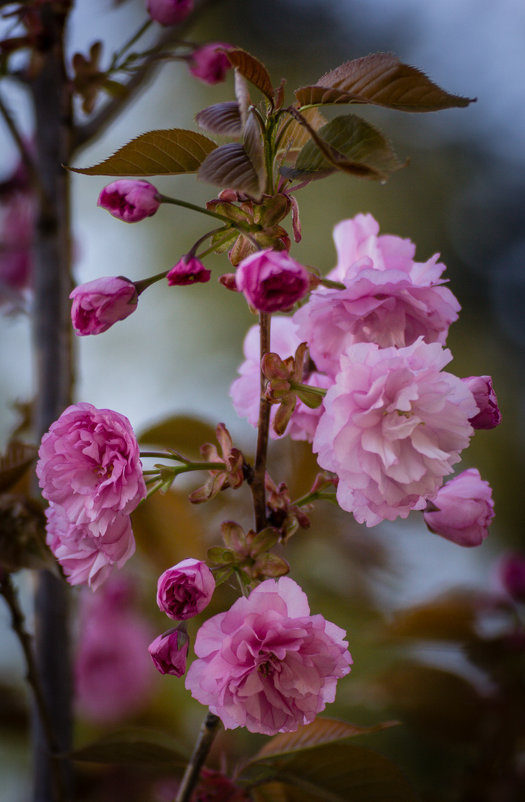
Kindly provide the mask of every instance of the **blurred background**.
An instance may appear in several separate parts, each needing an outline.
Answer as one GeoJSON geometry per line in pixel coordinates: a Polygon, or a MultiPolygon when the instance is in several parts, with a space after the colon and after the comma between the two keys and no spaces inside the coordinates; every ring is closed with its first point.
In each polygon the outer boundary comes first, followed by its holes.
{"type": "MultiPolygon", "coordinates": [[[[357,112],[385,131],[401,159],[410,163],[383,185],[337,174],[298,193],[304,240],[292,249],[294,257],[325,272],[336,264],[331,232],[335,223],[359,212],[372,212],[384,232],[410,238],[416,243],[418,262],[438,251],[463,310],[448,339],[455,360],[449,368],[459,376],[491,374],[504,418],[497,430],[477,433],[459,468],[476,467],[493,488],[496,513],[489,538],[478,549],[466,550],[427,532],[420,516],[368,530],[355,524],[347,514],[322,508],[312,516],[312,529],[296,534],[287,553],[294,577],[309,593],[312,609],[347,629],[355,665],[351,677],[340,684],[337,704],[326,712],[365,725],[395,716],[403,725],[367,739],[366,745],[385,752],[402,766],[424,800],[512,802],[525,792],[525,705],[523,607],[503,590],[497,568],[506,552],[525,548],[521,499],[524,472],[525,324],[525,86],[525,5],[519,0],[500,0],[498,5],[477,0],[269,0],[226,0],[216,3],[191,33],[192,39],[230,42],[251,52],[266,63],[275,84],[286,76],[288,90],[312,82],[342,62],[375,51],[389,51],[422,70],[447,91],[478,99],[467,108],[417,116],[361,106],[357,112]]],[[[227,392],[241,361],[243,335],[255,321],[242,299],[219,286],[214,279],[230,268],[224,256],[206,260],[214,273],[210,284],[173,288],[156,285],[142,296],[138,312],[99,337],[77,338],[77,399],[125,413],[139,434],[169,417],[192,414],[211,425],[224,421],[241,449],[253,454],[254,430],[236,417],[227,392]]],[[[170,268],[208,228],[204,218],[167,205],[140,225],[126,226],[95,206],[105,179],[73,175],[72,194],[77,279],[79,283],[107,275],[125,275],[134,281],[170,268]]],[[[248,521],[247,500],[226,494],[203,509],[190,508],[182,488],[137,511],[134,528],[141,554],[129,567],[135,600],[154,635],[167,626],[154,608],[154,583],[158,573],[184,556],[204,556],[206,546],[218,541],[218,524],[227,517],[248,521]]],[[[194,114],[203,107],[233,97],[232,78],[213,88],[195,81],[181,62],[166,63],[123,116],[77,158],[77,167],[97,163],[134,136],[154,128],[194,128],[194,114]]],[[[6,704],[2,722],[5,781],[2,801],[19,802],[27,797],[25,742],[25,691],[12,677],[22,668],[6,612],[0,608],[1,682],[6,704]]],[[[130,720],[182,735],[197,728],[203,711],[188,698],[180,680],[157,677],[152,668],[151,685],[141,704],[105,722],[84,713],[79,742],[130,720]]],[[[34,393],[30,327],[26,316],[0,314],[0,441],[2,448],[19,420],[14,404],[28,402],[34,393]]],[[[79,1],[72,18],[70,50],[86,52],[94,37],[105,38],[104,59],[144,20],[144,2],[113,4],[108,0],[79,1]]],[[[305,492],[316,468],[303,446],[280,442],[272,447],[271,472],[276,481],[287,480],[296,496],[305,492]]],[[[160,191],[202,205],[215,191],[192,176],[153,179],[160,191]]],[[[97,771],[87,773],[79,798],[103,800],[123,791],[124,776],[97,771]]],[[[220,736],[213,760],[252,753],[260,741],[242,732],[220,736]]],[[[162,800],[165,791],[148,776],[140,788],[133,779],[127,798],[162,800]]],[[[31,114],[24,97],[5,80],[10,103],[31,134],[31,114]]],[[[9,175],[18,156],[6,131],[2,128],[2,173],[9,175]]],[[[226,587],[214,602],[217,612],[234,598],[226,587]]],[[[27,592],[31,579],[23,573],[19,585],[27,592]]]]}

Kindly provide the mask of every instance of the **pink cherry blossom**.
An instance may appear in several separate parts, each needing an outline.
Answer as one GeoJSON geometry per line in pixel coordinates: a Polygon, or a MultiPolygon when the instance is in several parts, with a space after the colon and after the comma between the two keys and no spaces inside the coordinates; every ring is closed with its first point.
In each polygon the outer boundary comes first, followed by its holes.
{"type": "Polygon", "coordinates": [[[159,609],[171,618],[182,621],[191,618],[204,610],[209,603],[215,589],[215,582],[212,572],[203,561],[190,558],[182,561],[168,569],[159,577],[157,585],[157,602],[159,609]]]}
{"type": "Polygon", "coordinates": [[[196,283],[207,283],[210,279],[211,271],[204,266],[197,258],[193,257],[189,259],[183,258],[172,267],[167,276],[167,281],[170,286],[184,286],[196,283]]]}
{"type": "Polygon", "coordinates": [[[106,186],[99,195],[98,205],[110,212],[116,218],[128,223],[138,222],[154,214],[158,210],[160,203],[158,191],[152,184],[144,180],[120,179],[106,186]]]}
{"type": "Polygon", "coordinates": [[[159,636],[149,645],[148,650],[156,669],[162,674],[169,674],[178,677],[183,676],[186,671],[187,657],[189,642],[189,638],[187,633],[183,626],[179,626],[166,632],[159,636]]]}
{"type": "Polygon", "coordinates": [[[288,309],[305,296],[309,288],[309,274],[305,267],[291,258],[286,251],[275,251],[271,249],[265,249],[251,254],[240,262],[236,274],[236,285],[238,290],[243,292],[249,304],[257,310],[271,313],[288,309]]]}
{"type": "Polygon", "coordinates": [[[525,552],[521,551],[510,551],[503,555],[497,567],[500,582],[506,592],[515,599],[521,602],[525,602],[525,552]]]}
{"type": "Polygon", "coordinates": [[[226,613],[219,614],[206,621],[197,633],[195,648],[198,659],[191,665],[186,678],[186,686],[195,698],[220,717],[226,729],[244,726],[250,731],[273,735],[279,732],[295,731],[299,726],[311,722],[335,697],[337,680],[349,673],[352,659],[348,651],[344,631],[319,615],[311,615],[306,595],[289,576],[276,580],[266,580],[253,590],[248,598],[239,598],[226,613]]]}
{"type": "Polygon", "coordinates": [[[474,429],[491,429],[496,427],[501,421],[501,414],[498,405],[498,401],[492,385],[492,380],[490,376],[473,376],[462,379],[469,388],[473,395],[478,408],[478,412],[470,421],[474,429]]]}
{"type": "Polygon", "coordinates": [[[311,356],[319,369],[334,375],[338,372],[340,356],[348,346],[358,342],[374,342],[382,347],[411,345],[421,335],[426,342],[445,343],[450,324],[457,318],[460,307],[453,293],[443,286],[441,275],[445,267],[437,261],[437,255],[424,264],[413,262],[415,248],[411,242],[394,236],[377,236],[379,226],[371,215],[358,215],[355,219],[340,222],[333,231],[339,258],[337,267],[327,276],[343,283],[346,289],[331,289],[321,286],[312,293],[307,303],[295,313],[294,320],[297,324],[300,338],[308,342],[311,356]]]}
{"type": "Polygon", "coordinates": [[[75,288],[68,297],[73,300],[71,312],[72,323],[76,334],[80,336],[98,334],[106,331],[117,321],[123,320],[136,310],[138,297],[136,288],[133,282],[123,277],[104,277],[86,283],[75,288]]]}
{"type": "Polygon", "coordinates": [[[341,370],[325,396],[324,407],[314,438],[313,447],[321,467],[338,474],[337,500],[342,508],[353,513],[357,521],[372,526],[385,519],[405,518],[412,509],[424,509],[428,497],[433,495],[459,458],[460,451],[467,446],[473,431],[469,421],[476,409],[472,394],[459,378],[441,370],[451,359],[451,353],[436,343],[427,344],[421,338],[406,348],[381,348],[371,343],[360,343],[349,347],[341,359],[341,370]]]}
{"type": "Polygon", "coordinates": [[[469,547],[480,545],[488,534],[488,528],[494,516],[494,507],[491,487],[487,481],[482,480],[478,469],[467,469],[442,486],[431,500],[430,509],[424,511],[425,522],[431,531],[459,545],[469,547]]]}
{"type": "MultiPolygon", "coordinates": [[[[100,724],[115,723],[141,710],[150,698],[155,680],[147,654],[146,648],[151,636],[151,627],[139,612],[134,609],[131,592],[125,592],[126,599],[119,603],[115,598],[115,580],[110,580],[98,594],[81,594],[79,617],[79,626],[74,664],[76,699],[79,710],[85,718],[100,724]]],[[[117,596],[124,589],[120,576],[116,583],[117,596]]],[[[132,584],[129,578],[126,584],[132,584]]]]}
{"type": "Polygon", "coordinates": [[[138,445],[129,420],[119,413],[108,409],[99,409],[88,403],[78,403],[67,408],[44,436],[39,451],[39,460],[36,468],[43,496],[55,505],[62,506],[68,520],[74,524],[88,524],[94,537],[104,534],[119,513],[129,515],[146,494],[138,445]]]}
{"type": "Polygon", "coordinates": [[[135,552],[135,544],[129,516],[124,514],[116,514],[107,527],[103,535],[94,535],[88,524],[74,524],[69,521],[63,508],[52,503],[46,511],[47,521],[47,544],[60,564],[68,580],[71,585],[87,584],[94,592],[109,578],[115,568],[121,568],[135,552]]]}
{"type": "Polygon", "coordinates": [[[203,46],[194,50],[189,60],[189,68],[192,75],[205,83],[212,85],[224,81],[227,72],[231,66],[226,54],[220,50],[230,48],[229,44],[221,42],[214,42],[203,46]]]}
{"type": "Polygon", "coordinates": [[[147,0],[146,7],[151,18],[156,21],[165,26],[175,25],[183,21],[189,14],[193,7],[193,0],[147,0]]]}
{"type": "MultiPolygon", "coordinates": [[[[259,326],[255,324],[247,333],[243,346],[245,360],[238,369],[240,376],[231,384],[230,393],[234,407],[239,416],[246,419],[253,427],[258,425],[260,389],[259,326]]],[[[271,351],[277,354],[283,359],[293,355],[301,342],[297,334],[297,328],[291,317],[273,316],[271,326],[271,351]]],[[[311,409],[298,400],[286,433],[293,439],[310,441],[323,408],[311,409]]],[[[326,387],[330,383],[327,377],[314,373],[305,382],[317,387],[326,387]]],[[[273,421],[278,407],[273,406],[271,412],[271,421],[273,421]]],[[[278,437],[270,426],[270,436],[273,440],[278,437]]]]}

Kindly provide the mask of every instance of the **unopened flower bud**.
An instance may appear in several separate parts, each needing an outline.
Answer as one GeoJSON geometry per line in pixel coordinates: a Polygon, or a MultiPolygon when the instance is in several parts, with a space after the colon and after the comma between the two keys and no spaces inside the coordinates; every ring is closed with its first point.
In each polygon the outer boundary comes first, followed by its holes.
{"type": "Polygon", "coordinates": [[[488,534],[488,528],[494,516],[494,507],[491,487],[487,481],[482,480],[477,469],[468,469],[442,486],[430,502],[428,510],[423,513],[426,524],[431,531],[459,545],[469,547],[480,545],[488,534]]]}
{"type": "Polygon", "coordinates": [[[249,304],[258,310],[270,313],[288,309],[305,296],[309,288],[309,274],[305,267],[291,258],[287,252],[265,249],[254,253],[242,260],[237,269],[236,278],[237,288],[243,292],[249,304]]]}
{"type": "Polygon", "coordinates": [[[157,637],[149,646],[148,650],[155,666],[161,674],[170,674],[180,678],[186,671],[186,667],[189,639],[187,632],[184,625],[180,626],[170,630],[157,637]]]}
{"type": "Polygon", "coordinates": [[[193,53],[189,62],[189,69],[193,76],[210,85],[216,84],[224,80],[228,70],[231,66],[226,54],[220,50],[231,47],[227,43],[215,42],[196,49],[193,53]]]}
{"type": "Polygon", "coordinates": [[[220,276],[218,280],[225,288],[231,291],[238,292],[235,273],[227,273],[220,276]]]}
{"type": "Polygon", "coordinates": [[[189,14],[193,7],[193,0],[147,0],[147,10],[151,18],[156,21],[165,26],[175,25],[183,21],[189,14]]]}
{"type": "Polygon", "coordinates": [[[124,179],[115,181],[104,188],[99,196],[98,205],[110,212],[113,216],[125,222],[132,223],[140,221],[154,214],[158,210],[160,203],[159,194],[156,188],[148,182],[143,180],[130,180],[124,179]]]}
{"type": "Polygon", "coordinates": [[[211,271],[204,266],[197,258],[193,257],[189,258],[183,257],[173,267],[169,272],[167,276],[169,286],[184,286],[196,283],[207,283],[210,279],[211,271]]]}
{"type": "Polygon", "coordinates": [[[164,572],[158,579],[157,592],[157,602],[159,609],[171,618],[182,621],[191,618],[204,610],[209,603],[215,589],[215,581],[213,575],[207,565],[202,561],[190,558],[182,561],[164,572]]]}
{"type": "Polygon", "coordinates": [[[461,380],[469,387],[480,412],[470,420],[471,425],[476,429],[491,429],[497,426],[501,421],[501,414],[498,405],[497,398],[492,385],[492,380],[490,376],[471,376],[461,380]]]}
{"type": "Polygon", "coordinates": [[[72,301],[71,315],[73,327],[77,335],[81,336],[98,334],[106,331],[116,322],[124,319],[134,312],[137,307],[138,295],[134,283],[123,277],[103,277],[81,285],[74,289],[69,296],[72,301]]]}

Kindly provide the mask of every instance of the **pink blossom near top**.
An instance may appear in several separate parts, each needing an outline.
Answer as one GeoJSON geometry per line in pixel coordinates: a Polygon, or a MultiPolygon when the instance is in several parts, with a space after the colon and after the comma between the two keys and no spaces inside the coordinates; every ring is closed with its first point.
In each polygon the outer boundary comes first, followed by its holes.
{"type": "Polygon", "coordinates": [[[87,584],[94,592],[107,581],[115,568],[121,568],[135,552],[135,544],[129,515],[117,513],[112,519],[103,535],[94,535],[88,524],[74,524],[69,521],[63,508],[51,503],[46,512],[47,519],[46,532],[46,541],[52,552],[62,567],[68,581],[72,585],[87,584]]]}
{"type": "Polygon", "coordinates": [[[498,575],[500,581],[505,591],[513,598],[521,602],[525,602],[525,552],[521,551],[510,551],[502,556],[497,567],[498,575]]]}
{"type": "Polygon", "coordinates": [[[204,561],[188,558],[169,568],[159,577],[157,585],[157,602],[159,609],[172,619],[185,620],[195,616],[206,608],[210,601],[215,589],[215,581],[212,573],[204,561]]]}
{"type": "Polygon", "coordinates": [[[296,261],[285,251],[276,251],[269,248],[256,252],[243,259],[237,267],[236,276],[236,286],[239,291],[243,292],[249,304],[257,310],[271,313],[288,309],[305,296],[309,288],[309,274],[305,267],[296,261]]]}
{"type": "Polygon", "coordinates": [[[125,222],[130,223],[138,222],[156,213],[160,204],[159,194],[156,188],[150,183],[144,180],[120,179],[106,186],[100,194],[97,205],[107,210],[115,217],[125,222]]]}
{"type": "Polygon", "coordinates": [[[228,611],[212,617],[202,625],[196,636],[195,649],[198,659],[190,666],[185,683],[192,696],[220,717],[226,729],[244,726],[250,731],[271,735],[281,732],[295,731],[299,726],[309,723],[335,698],[337,680],[349,673],[352,661],[344,631],[319,615],[311,615],[306,595],[290,577],[265,580],[251,592],[248,598],[240,597],[228,611]]]}
{"type": "Polygon", "coordinates": [[[156,21],[165,26],[175,25],[183,21],[189,14],[192,10],[194,4],[193,0],[147,0],[146,7],[151,18],[156,21]]]}
{"type": "MultiPolygon", "coordinates": [[[[231,384],[230,393],[234,407],[239,416],[246,419],[253,427],[258,425],[260,389],[259,326],[255,325],[249,329],[244,341],[243,348],[245,360],[238,369],[240,376],[231,384]]],[[[301,341],[298,336],[296,326],[292,318],[283,316],[273,316],[271,324],[270,350],[284,359],[294,354],[301,341]]],[[[298,400],[286,433],[293,439],[311,441],[318,420],[322,412],[322,407],[312,410],[298,400]]],[[[317,387],[325,387],[329,381],[319,374],[312,374],[305,382],[317,387]]],[[[271,412],[271,420],[273,423],[277,408],[273,406],[271,412]]],[[[275,440],[277,436],[270,425],[270,437],[275,440]]]]}
{"type": "Polygon", "coordinates": [[[333,375],[338,372],[340,356],[348,346],[358,342],[374,342],[382,347],[394,346],[403,347],[411,344],[421,335],[426,342],[445,343],[450,324],[457,319],[460,306],[452,292],[444,286],[441,276],[445,266],[437,262],[437,255],[422,265],[413,261],[415,249],[411,242],[394,236],[377,236],[379,226],[371,215],[359,215],[355,218],[338,223],[333,232],[338,254],[338,265],[327,277],[344,283],[346,289],[332,289],[321,286],[313,291],[307,303],[295,313],[294,320],[297,324],[300,338],[308,342],[311,356],[318,368],[333,375]]]}
{"type": "Polygon", "coordinates": [[[117,321],[123,320],[136,310],[138,298],[136,287],[133,282],[123,277],[104,277],[83,284],[75,288],[69,296],[72,301],[71,317],[75,333],[80,336],[93,335],[105,332],[117,321]]]}
{"type": "Polygon", "coordinates": [[[489,527],[494,516],[494,507],[491,488],[488,482],[481,479],[478,469],[467,469],[442,486],[431,500],[431,509],[423,513],[425,522],[431,531],[459,545],[469,547],[480,545],[487,536],[489,527]]]}
{"type": "Polygon", "coordinates": [[[184,286],[196,283],[205,283],[209,281],[211,276],[211,271],[205,267],[201,261],[194,257],[187,259],[183,257],[172,267],[167,276],[167,281],[170,286],[184,286]]]}
{"type": "Polygon", "coordinates": [[[129,514],[147,494],[139,454],[139,448],[130,422],[123,414],[107,409],[98,409],[91,404],[83,402],[68,407],[42,438],[36,470],[43,496],[52,503],[62,507],[68,520],[75,524],[87,524],[94,536],[103,535],[114,520],[117,514],[129,514]]]}
{"type": "Polygon", "coordinates": [[[496,427],[501,421],[501,416],[496,395],[493,388],[491,376],[473,376],[462,379],[472,392],[478,408],[478,412],[470,421],[474,429],[491,429],[496,427]]]}
{"type": "Polygon", "coordinates": [[[147,647],[156,669],[162,674],[169,674],[178,677],[183,676],[186,671],[187,657],[189,642],[189,638],[186,630],[179,626],[160,635],[147,647]]]}
{"type": "MultiPolygon", "coordinates": [[[[79,617],[79,628],[74,660],[76,702],[79,710],[86,719],[99,724],[116,723],[138,712],[149,702],[155,683],[155,675],[152,671],[146,648],[151,637],[150,625],[128,600],[123,603],[116,602],[114,593],[115,579],[111,579],[98,594],[81,594],[79,617]]],[[[123,585],[120,576],[116,581],[117,592],[123,585]]]]}
{"type": "Polygon", "coordinates": [[[230,48],[229,44],[221,42],[212,42],[194,50],[189,60],[189,68],[192,75],[205,83],[212,85],[224,81],[227,72],[231,67],[230,63],[226,55],[220,50],[230,48]]]}
{"type": "Polygon", "coordinates": [[[425,508],[427,497],[432,497],[459,458],[460,451],[467,446],[473,431],[469,421],[476,407],[472,394],[459,378],[441,370],[451,359],[451,353],[436,343],[427,344],[421,338],[406,348],[380,348],[372,343],[360,343],[349,347],[341,359],[341,369],[324,399],[324,411],[319,421],[313,443],[320,467],[338,474],[337,501],[343,509],[353,513],[357,521],[372,526],[385,519],[406,518],[411,510],[425,508]]]}

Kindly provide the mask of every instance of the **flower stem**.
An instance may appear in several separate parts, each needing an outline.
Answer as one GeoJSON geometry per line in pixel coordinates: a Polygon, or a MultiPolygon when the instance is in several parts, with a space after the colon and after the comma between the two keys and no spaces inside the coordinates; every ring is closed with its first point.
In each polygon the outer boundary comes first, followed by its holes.
{"type": "Polygon", "coordinates": [[[198,781],[201,769],[206,759],[218,730],[220,723],[220,719],[209,711],[201,727],[194,751],[186,768],[175,802],[190,802],[193,791],[198,781]]]}
{"type": "Polygon", "coordinates": [[[245,233],[249,233],[253,231],[257,231],[261,229],[260,224],[247,224],[245,225],[239,221],[233,220],[226,216],[203,207],[178,199],[169,197],[159,193],[157,197],[161,202],[179,206],[210,216],[223,222],[231,227],[237,228],[245,233]]]}
{"type": "Polygon", "coordinates": [[[31,637],[25,628],[25,620],[19,603],[16,589],[8,573],[0,579],[0,593],[4,598],[11,614],[11,622],[12,628],[21,645],[26,665],[26,679],[32,690],[50,756],[50,765],[54,794],[54,798],[59,802],[66,799],[59,754],[60,750],[53,728],[51,719],[42,688],[34,656],[31,637]]]}
{"type": "MultiPolygon", "coordinates": [[[[266,502],[265,481],[270,412],[270,403],[264,398],[265,378],[261,370],[260,378],[261,386],[256,457],[251,488],[254,504],[255,522],[256,532],[261,531],[267,525],[266,512],[266,502]]],[[[271,317],[268,313],[260,312],[260,355],[262,360],[263,356],[270,351],[270,337],[271,317]]]]}

